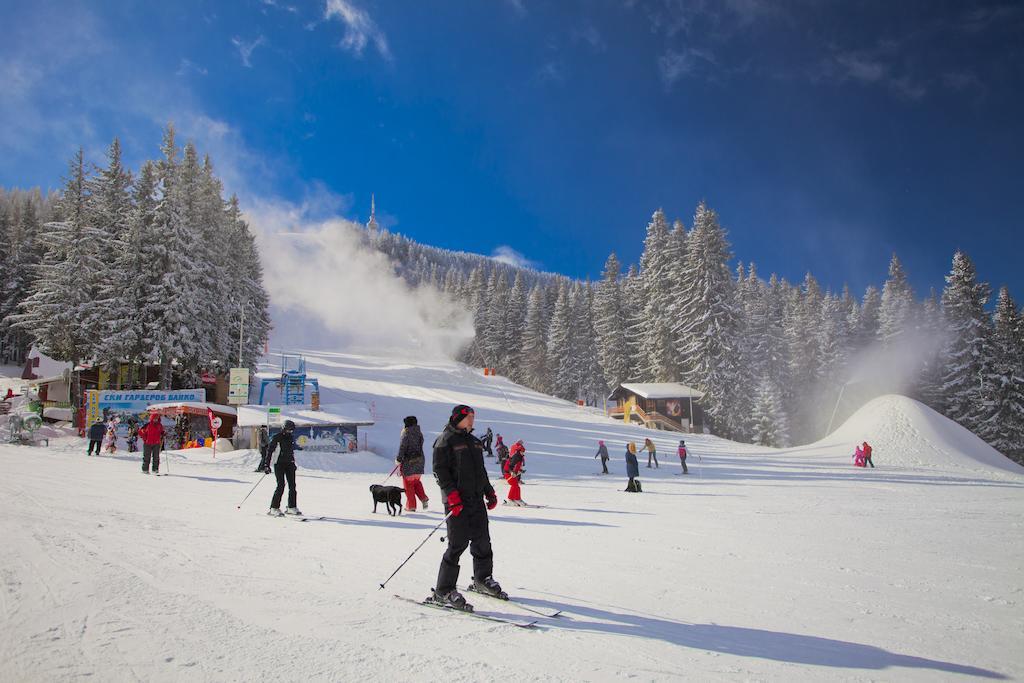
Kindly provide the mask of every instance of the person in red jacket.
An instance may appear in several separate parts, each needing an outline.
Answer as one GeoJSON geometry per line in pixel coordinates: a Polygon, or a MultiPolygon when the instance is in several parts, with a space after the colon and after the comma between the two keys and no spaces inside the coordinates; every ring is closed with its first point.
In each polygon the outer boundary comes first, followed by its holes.
{"type": "Polygon", "coordinates": [[[159,468],[160,450],[165,431],[159,414],[154,412],[150,414],[149,422],[140,429],[139,433],[143,441],[143,455],[142,472],[149,475],[151,462],[152,464],[152,472],[157,475],[159,468]]]}
{"type": "Polygon", "coordinates": [[[862,445],[862,450],[864,458],[865,463],[874,469],[872,458],[872,447],[865,441],[862,445]]]}
{"type": "Polygon", "coordinates": [[[521,506],[527,505],[521,498],[520,487],[520,478],[524,470],[525,462],[525,454],[526,450],[523,443],[520,439],[511,447],[509,457],[505,462],[503,474],[509,485],[509,491],[507,499],[510,504],[521,506]]]}

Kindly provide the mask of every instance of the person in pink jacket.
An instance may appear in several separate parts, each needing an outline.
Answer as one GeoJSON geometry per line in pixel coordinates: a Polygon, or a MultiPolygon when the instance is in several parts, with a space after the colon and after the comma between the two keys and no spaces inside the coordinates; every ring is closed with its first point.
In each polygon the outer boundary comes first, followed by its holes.
{"type": "Polygon", "coordinates": [[[855,447],[855,451],[853,455],[854,465],[858,467],[865,467],[865,458],[864,453],[859,445],[855,447]]]}

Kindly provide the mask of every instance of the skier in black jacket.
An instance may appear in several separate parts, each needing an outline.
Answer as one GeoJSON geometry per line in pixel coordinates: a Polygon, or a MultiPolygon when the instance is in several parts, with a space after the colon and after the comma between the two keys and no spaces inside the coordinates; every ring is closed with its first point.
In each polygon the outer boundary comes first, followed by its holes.
{"type": "Polygon", "coordinates": [[[95,447],[96,456],[100,454],[102,441],[106,432],[106,425],[101,419],[89,427],[88,434],[89,442],[87,456],[91,456],[95,447]]]}
{"type": "Polygon", "coordinates": [[[446,501],[448,546],[440,565],[436,586],[432,598],[435,602],[458,609],[471,611],[472,607],[456,589],[460,569],[459,559],[468,546],[473,560],[473,590],[497,597],[507,597],[492,576],[493,556],[489,532],[487,511],[496,508],[497,497],[485,470],[482,444],[473,434],[474,410],[467,405],[456,405],[447,424],[434,443],[433,458],[433,472],[446,501]]]}
{"type": "Polygon", "coordinates": [[[488,456],[489,457],[495,457],[492,449],[493,437],[493,432],[489,426],[486,431],[482,440],[482,447],[488,456]]]}
{"type": "Polygon", "coordinates": [[[302,514],[297,508],[297,496],[295,479],[296,469],[294,450],[299,447],[295,444],[293,436],[295,425],[293,421],[286,419],[282,431],[275,435],[268,445],[267,450],[268,457],[272,456],[271,463],[278,483],[273,496],[269,515],[281,517],[285,514],[301,516],[302,514]],[[286,479],[288,486],[288,509],[283,513],[279,507],[282,499],[286,479]]]}

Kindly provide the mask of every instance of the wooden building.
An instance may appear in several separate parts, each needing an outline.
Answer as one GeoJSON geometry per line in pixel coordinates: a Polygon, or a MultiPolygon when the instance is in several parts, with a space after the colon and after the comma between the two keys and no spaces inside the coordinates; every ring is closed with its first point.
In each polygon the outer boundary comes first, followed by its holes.
{"type": "Polygon", "coordinates": [[[628,422],[635,423],[651,428],[685,432],[704,432],[704,414],[699,402],[703,397],[704,393],[679,383],[625,383],[619,385],[609,396],[608,414],[628,422]]]}

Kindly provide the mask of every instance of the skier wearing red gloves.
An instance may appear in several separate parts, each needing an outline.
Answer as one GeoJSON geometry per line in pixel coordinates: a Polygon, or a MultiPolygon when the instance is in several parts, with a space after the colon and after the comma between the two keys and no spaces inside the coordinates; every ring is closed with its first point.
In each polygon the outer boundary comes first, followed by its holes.
{"type": "Polygon", "coordinates": [[[434,443],[433,458],[433,472],[444,497],[446,512],[450,512],[447,522],[448,547],[442,558],[432,601],[453,608],[470,611],[472,607],[456,588],[460,568],[459,559],[468,546],[473,559],[473,590],[497,597],[507,597],[492,576],[493,562],[487,512],[497,506],[497,497],[487,475],[484,464],[482,443],[472,433],[475,415],[473,409],[466,405],[456,405],[447,424],[434,443]]]}

